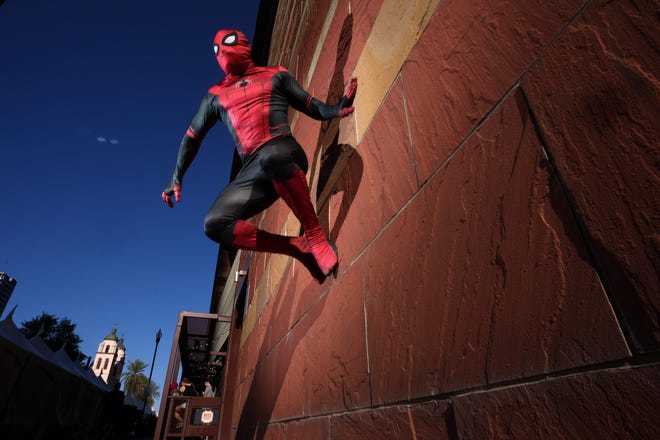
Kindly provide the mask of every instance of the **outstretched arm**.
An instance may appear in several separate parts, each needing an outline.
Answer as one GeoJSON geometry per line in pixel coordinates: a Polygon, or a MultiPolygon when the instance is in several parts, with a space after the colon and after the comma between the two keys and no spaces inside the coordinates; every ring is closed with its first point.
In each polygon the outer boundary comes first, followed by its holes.
{"type": "Polygon", "coordinates": [[[174,206],[173,199],[178,203],[181,199],[181,192],[183,177],[195,158],[205,135],[208,131],[215,123],[217,119],[212,114],[212,100],[208,94],[202,102],[198,111],[182,140],[180,144],[176,165],[171,179],[169,183],[163,191],[161,196],[164,202],[170,207],[174,206]]]}
{"type": "Polygon", "coordinates": [[[354,112],[353,103],[357,89],[357,78],[351,78],[345,94],[336,105],[330,105],[321,101],[314,97],[304,90],[291,74],[287,72],[285,79],[285,89],[288,95],[291,106],[296,109],[317,120],[326,120],[338,117],[345,117],[354,112]]]}
{"type": "Polygon", "coordinates": [[[186,133],[183,138],[180,144],[176,165],[171,179],[169,183],[163,191],[162,198],[168,206],[173,207],[174,205],[171,197],[173,196],[177,203],[181,200],[181,191],[183,176],[193,161],[201,145],[201,140],[195,139],[191,137],[186,133]]]}

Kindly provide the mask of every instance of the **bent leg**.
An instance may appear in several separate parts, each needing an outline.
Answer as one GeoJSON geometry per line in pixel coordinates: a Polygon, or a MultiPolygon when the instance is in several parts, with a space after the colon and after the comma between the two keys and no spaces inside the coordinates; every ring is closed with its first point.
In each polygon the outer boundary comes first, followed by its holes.
{"type": "Polygon", "coordinates": [[[251,250],[289,255],[299,260],[320,284],[326,278],[317,265],[304,237],[288,237],[269,233],[258,229],[253,225],[245,220],[263,211],[278,199],[278,195],[269,176],[262,170],[258,163],[253,162],[248,164],[231,184],[222,190],[209,210],[205,219],[205,232],[208,237],[226,247],[237,249],[251,250]]]}
{"type": "MultiPolygon", "coordinates": [[[[254,199],[252,189],[231,184],[222,190],[209,210],[205,218],[204,225],[205,232],[208,237],[226,247],[234,247],[234,228],[238,220],[245,220],[259,213],[272,204],[272,201],[254,199]]],[[[275,194],[273,201],[277,198],[275,194]]]]}
{"type": "Polygon", "coordinates": [[[319,284],[325,280],[326,276],[319,267],[305,237],[291,237],[274,234],[258,229],[252,224],[243,220],[238,220],[235,224],[233,231],[234,236],[233,247],[238,249],[253,250],[264,252],[284,254],[296,258],[304,265],[319,284]]]}
{"type": "Polygon", "coordinates": [[[238,220],[245,220],[263,211],[270,206],[277,200],[278,196],[270,180],[259,164],[258,158],[257,153],[247,158],[244,165],[234,180],[222,190],[210,208],[205,218],[204,226],[205,232],[208,237],[226,247],[235,247],[234,227],[238,220]]]}
{"type": "Polygon", "coordinates": [[[264,153],[261,158],[262,166],[271,178],[274,188],[300,221],[304,231],[306,239],[320,269],[327,276],[335,270],[338,262],[336,247],[327,238],[321,228],[314,208],[311,202],[310,193],[305,174],[307,167],[307,161],[304,152],[298,143],[291,137],[276,138],[271,144],[263,147],[264,153]]]}

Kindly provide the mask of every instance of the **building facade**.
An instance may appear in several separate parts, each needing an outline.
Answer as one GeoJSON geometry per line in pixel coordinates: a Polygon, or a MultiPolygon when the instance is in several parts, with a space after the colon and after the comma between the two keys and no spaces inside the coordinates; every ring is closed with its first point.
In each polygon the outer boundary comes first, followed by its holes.
{"type": "MultiPolygon", "coordinates": [[[[238,311],[243,327],[232,333],[222,407],[223,438],[344,439],[428,438],[445,439],[510,438],[660,438],[660,427],[654,409],[660,407],[660,353],[658,237],[660,190],[658,178],[660,69],[657,59],[657,1],[507,1],[281,0],[269,36],[268,64],[284,65],[318,99],[337,102],[351,77],[359,81],[353,116],[326,124],[292,112],[291,125],[310,162],[308,177],[322,225],[339,247],[340,261],[338,275],[318,286],[300,263],[285,256],[253,253],[239,255],[245,308],[238,311]]],[[[297,236],[301,226],[282,202],[251,220],[267,231],[297,236]]]]}

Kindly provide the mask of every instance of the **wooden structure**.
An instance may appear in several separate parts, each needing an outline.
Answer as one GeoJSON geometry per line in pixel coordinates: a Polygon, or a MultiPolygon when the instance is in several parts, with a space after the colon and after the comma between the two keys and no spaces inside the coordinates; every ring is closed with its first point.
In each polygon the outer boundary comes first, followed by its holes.
{"type": "MultiPolygon", "coordinates": [[[[227,351],[219,351],[217,347],[225,345],[228,340],[231,317],[208,313],[180,312],[174,334],[172,347],[163,389],[168,389],[168,385],[177,380],[181,367],[181,377],[186,377],[199,387],[207,377],[210,371],[223,377],[227,359],[227,351]]],[[[222,398],[220,382],[217,397],[196,397],[171,394],[161,400],[159,415],[154,435],[154,440],[174,438],[184,438],[194,436],[205,436],[209,438],[219,438],[221,404],[222,398]],[[181,422],[176,417],[177,412],[181,417],[181,422]]]]}

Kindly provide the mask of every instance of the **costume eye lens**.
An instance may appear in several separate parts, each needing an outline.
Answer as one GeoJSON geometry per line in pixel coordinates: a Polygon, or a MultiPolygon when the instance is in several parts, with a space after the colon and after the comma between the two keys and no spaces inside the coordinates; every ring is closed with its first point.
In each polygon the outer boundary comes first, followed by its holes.
{"type": "Polygon", "coordinates": [[[232,32],[223,38],[222,44],[225,45],[230,46],[235,45],[238,41],[238,37],[236,33],[232,32]]]}
{"type": "Polygon", "coordinates": [[[219,50],[219,47],[216,43],[215,45],[214,43],[213,48],[215,55],[217,55],[219,50]]]}

